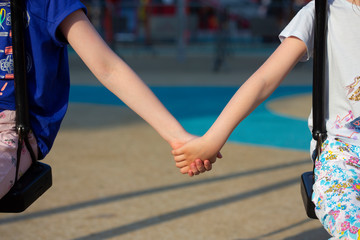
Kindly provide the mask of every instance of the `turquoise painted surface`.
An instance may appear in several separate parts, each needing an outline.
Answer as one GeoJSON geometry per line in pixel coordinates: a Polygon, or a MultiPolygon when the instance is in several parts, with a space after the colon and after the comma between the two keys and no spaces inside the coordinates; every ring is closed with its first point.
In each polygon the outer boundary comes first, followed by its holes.
{"type": "MultiPolygon", "coordinates": [[[[293,117],[280,115],[273,112],[266,108],[266,103],[274,99],[312,92],[310,86],[280,86],[275,92],[235,129],[229,140],[236,143],[257,145],[264,146],[308,151],[311,138],[306,119],[298,119],[293,117]]],[[[193,134],[202,135],[210,127],[226,104],[239,87],[194,87],[153,87],[151,88],[158,97],[175,117],[179,120],[186,130],[193,134]]],[[[71,85],[70,101],[77,103],[87,103],[124,106],[124,104],[105,88],[100,86],[93,86],[71,85]]]]}

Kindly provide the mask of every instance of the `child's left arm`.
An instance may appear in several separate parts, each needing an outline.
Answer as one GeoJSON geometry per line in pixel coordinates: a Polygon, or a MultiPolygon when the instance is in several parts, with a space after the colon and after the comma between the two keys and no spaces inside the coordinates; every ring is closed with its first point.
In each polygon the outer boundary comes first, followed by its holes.
{"type": "Polygon", "coordinates": [[[182,147],[172,151],[176,162],[176,166],[180,168],[182,172],[188,172],[191,177],[194,173],[198,173],[199,165],[201,168],[201,161],[198,161],[199,164],[193,165],[197,159],[208,159],[215,154],[219,152],[236,126],[243,120],[262,102],[271,95],[271,94],[280,84],[286,76],[307,51],[307,47],[301,39],[290,36],[284,40],[271,56],[266,61],[237,91],[228,103],[212,126],[202,137],[191,140],[182,147]]]}
{"type": "Polygon", "coordinates": [[[142,80],[133,72],[129,66],[125,63],[112,51],[95,30],[82,10],[78,10],[69,15],[61,24],[59,29],[72,47],[100,82],[147,122],[174,148],[178,148],[188,141],[194,138],[194,136],[186,132],[174,117],[168,111],[142,80]]]}

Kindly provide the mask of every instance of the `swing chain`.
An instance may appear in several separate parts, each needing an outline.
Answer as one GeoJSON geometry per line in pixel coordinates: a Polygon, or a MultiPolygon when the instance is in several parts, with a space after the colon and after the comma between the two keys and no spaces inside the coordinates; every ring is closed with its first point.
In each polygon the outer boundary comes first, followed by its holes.
{"type": "MultiPolygon", "coordinates": [[[[314,173],[316,160],[319,156],[320,157],[322,145],[326,138],[327,138],[327,134],[326,132],[322,132],[317,131],[313,132],[313,137],[316,141],[317,142],[316,147],[315,155],[313,157],[313,171],[314,173]]],[[[314,176],[312,177],[315,177],[315,173],[314,176]]]]}

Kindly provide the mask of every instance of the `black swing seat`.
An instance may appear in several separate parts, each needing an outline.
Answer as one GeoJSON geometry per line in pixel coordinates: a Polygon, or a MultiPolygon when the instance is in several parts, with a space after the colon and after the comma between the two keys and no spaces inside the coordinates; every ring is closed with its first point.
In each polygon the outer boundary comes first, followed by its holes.
{"type": "Polygon", "coordinates": [[[48,189],[52,186],[52,178],[51,167],[48,165],[38,161],[35,161],[25,173],[15,184],[11,189],[0,201],[0,212],[7,213],[18,213],[22,212],[26,209],[36,200],[48,189]]]}
{"type": "Polygon", "coordinates": [[[308,171],[310,172],[306,172],[301,175],[301,193],[303,201],[307,216],[312,219],[317,219],[317,217],[315,213],[315,206],[313,202],[312,203],[312,198],[314,179],[313,171],[308,171]]]}

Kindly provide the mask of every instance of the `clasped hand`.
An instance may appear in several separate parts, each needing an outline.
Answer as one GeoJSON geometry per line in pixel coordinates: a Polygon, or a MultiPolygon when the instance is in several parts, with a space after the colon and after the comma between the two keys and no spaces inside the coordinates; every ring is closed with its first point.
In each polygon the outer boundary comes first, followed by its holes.
{"type": "Polygon", "coordinates": [[[222,156],[218,149],[210,144],[204,137],[195,137],[195,136],[187,142],[183,144],[178,144],[177,146],[173,146],[172,154],[176,163],[176,167],[180,168],[180,172],[183,174],[187,174],[192,177],[192,176],[197,175],[206,171],[210,171],[212,168],[212,164],[215,163],[217,158],[222,158],[222,156]]]}

